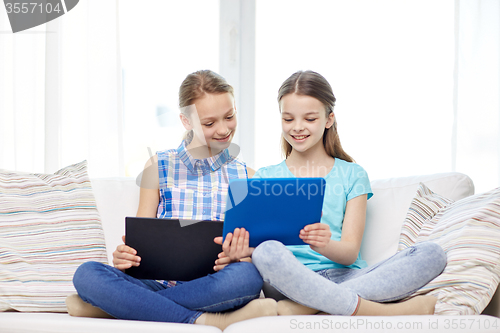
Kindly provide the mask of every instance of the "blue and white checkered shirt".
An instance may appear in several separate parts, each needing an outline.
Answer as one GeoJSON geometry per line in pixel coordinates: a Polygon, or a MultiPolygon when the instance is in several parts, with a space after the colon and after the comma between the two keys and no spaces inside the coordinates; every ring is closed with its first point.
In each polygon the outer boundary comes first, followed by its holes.
{"type": "Polygon", "coordinates": [[[229,149],[226,149],[215,156],[204,159],[195,159],[186,148],[186,144],[184,140],[178,148],[157,152],[160,190],[160,201],[157,213],[158,218],[194,220],[204,220],[223,221],[229,180],[243,178],[247,178],[246,164],[230,154],[229,149]]]}

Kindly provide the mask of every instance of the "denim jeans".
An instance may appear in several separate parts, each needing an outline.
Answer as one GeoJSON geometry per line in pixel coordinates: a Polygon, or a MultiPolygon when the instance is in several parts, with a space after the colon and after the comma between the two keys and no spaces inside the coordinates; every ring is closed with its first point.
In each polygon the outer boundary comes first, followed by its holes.
{"type": "Polygon", "coordinates": [[[74,286],[82,300],[100,308],[112,316],[122,319],[185,323],[193,323],[204,312],[219,312],[236,309],[259,297],[262,284],[262,278],[253,264],[246,262],[241,262],[230,264],[220,271],[195,280],[180,283],[172,287],[168,287],[162,283],[152,280],[142,280],[136,279],[111,266],[96,262],[86,262],[79,267],[74,274],[73,281],[74,286]]]}
{"type": "Polygon", "coordinates": [[[364,299],[379,302],[386,302],[399,300],[408,296],[425,285],[441,273],[446,265],[446,255],[440,246],[431,242],[423,242],[399,252],[391,257],[372,266],[361,269],[342,268],[338,269],[327,269],[314,272],[298,261],[294,255],[282,243],[275,241],[267,241],[260,244],[254,251],[252,255],[252,261],[260,272],[265,282],[269,284],[286,297],[296,302],[331,314],[342,315],[351,315],[355,313],[359,301],[358,296],[364,299]]]}

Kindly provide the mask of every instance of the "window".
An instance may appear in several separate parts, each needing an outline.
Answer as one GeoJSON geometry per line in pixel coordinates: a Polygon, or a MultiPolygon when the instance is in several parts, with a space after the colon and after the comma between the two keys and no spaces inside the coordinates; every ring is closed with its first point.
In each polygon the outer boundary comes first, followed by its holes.
{"type": "Polygon", "coordinates": [[[301,1],[277,0],[256,2],[256,119],[255,152],[256,168],[282,161],[279,143],[281,126],[278,106],[276,100],[278,89],[283,81],[296,71],[309,69],[319,72],[330,82],[337,100],[335,111],[340,138],[346,152],[365,168],[372,179],[450,171],[451,149],[454,41],[453,23],[454,1],[406,1],[394,0],[372,1],[301,1]]]}
{"type": "Polygon", "coordinates": [[[148,146],[153,154],[159,150],[176,148],[180,143],[184,130],[179,119],[178,98],[178,89],[186,75],[199,69],[211,69],[217,72],[219,67],[219,2],[215,0],[168,1],[160,0],[144,0],[139,3],[135,1],[119,1],[120,19],[120,44],[123,69],[124,111],[125,126],[124,137],[126,176],[137,176],[142,170],[146,161],[149,157],[148,146]]]}

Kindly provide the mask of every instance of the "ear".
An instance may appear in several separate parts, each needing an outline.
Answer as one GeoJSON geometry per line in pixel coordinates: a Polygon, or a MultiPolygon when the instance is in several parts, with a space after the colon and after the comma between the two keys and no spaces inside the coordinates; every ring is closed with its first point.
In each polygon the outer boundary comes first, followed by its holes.
{"type": "Polygon", "coordinates": [[[190,120],[183,114],[181,113],[179,116],[182,123],[186,130],[190,130],[194,127],[191,124],[190,120]]]}
{"type": "Polygon", "coordinates": [[[333,111],[329,113],[327,121],[325,127],[326,128],[328,129],[333,126],[335,119],[335,117],[333,111]]]}

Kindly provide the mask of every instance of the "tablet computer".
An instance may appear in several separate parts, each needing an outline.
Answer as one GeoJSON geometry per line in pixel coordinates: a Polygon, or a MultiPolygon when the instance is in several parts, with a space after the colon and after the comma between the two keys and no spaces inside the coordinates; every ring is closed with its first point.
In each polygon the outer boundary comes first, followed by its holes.
{"type": "Polygon", "coordinates": [[[125,243],[137,251],[137,255],[142,258],[139,266],[126,269],[126,273],[136,278],[143,279],[189,281],[215,272],[213,268],[218,255],[222,250],[222,246],[214,243],[214,238],[222,235],[223,223],[219,221],[197,221],[175,220],[156,218],[126,217],[125,226],[125,243]]]}
{"type": "Polygon", "coordinates": [[[223,233],[224,237],[236,228],[244,228],[250,232],[250,247],[255,247],[262,242],[268,240],[277,240],[286,245],[306,245],[299,237],[300,229],[309,224],[320,222],[326,182],[323,178],[257,178],[253,179],[238,179],[230,181],[226,205],[223,233]]]}

